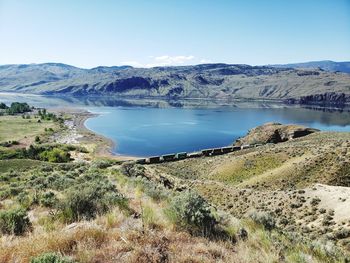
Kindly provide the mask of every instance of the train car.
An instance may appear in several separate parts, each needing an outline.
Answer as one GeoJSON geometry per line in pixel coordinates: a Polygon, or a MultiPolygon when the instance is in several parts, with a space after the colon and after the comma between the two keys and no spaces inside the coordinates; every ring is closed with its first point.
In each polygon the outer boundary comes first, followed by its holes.
{"type": "Polygon", "coordinates": [[[223,153],[221,148],[214,148],[211,154],[212,155],[219,155],[223,153]]]}
{"type": "Polygon", "coordinates": [[[243,146],[242,144],[241,149],[248,149],[254,147],[252,145],[248,144],[244,145],[243,146]]]}
{"type": "Polygon", "coordinates": [[[241,147],[239,146],[233,146],[232,149],[232,151],[237,151],[241,150],[241,147]]]}
{"type": "Polygon", "coordinates": [[[197,158],[202,156],[203,155],[202,152],[195,152],[191,153],[188,153],[187,157],[190,158],[197,158]]]}
{"type": "Polygon", "coordinates": [[[153,157],[149,157],[147,160],[147,163],[151,164],[154,163],[158,163],[162,160],[160,160],[160,156],[151,156],[153,157]]]}
{"type": "Polygon", "coordinates": [[[176,155],[176,159],[180,160],[183,159],[187,158],[187,152],[180,152],[182,153],[177,153],[176,155]]]}
{"type": "Polygon", "coordinates": [[[174,161],[175,160],[175,156],[177,155],[173,154],[166,154],[168,155],[163,155],[162,158],[163,161],[174,161]]]}
{"type": "Polygon", "coordinates": [[[214,149],[204,149],[203,151],[202,149],[202,154],[205,156],[210,156],[213,150],[214,149]]]}
{"type": "Polygon", "coordinates": [[[222,147],[221,149],[223,154],[224,153],[228,153],[233,151],[231,150],[233,150],[231,146],[229,147],[222,147]]]}
{"type": "Polygon", "coordinates": [[[146,159],[139,159],[135,161],[137,162],[135,163],[140,164],[145,164],[146,163],[146,159]]]}

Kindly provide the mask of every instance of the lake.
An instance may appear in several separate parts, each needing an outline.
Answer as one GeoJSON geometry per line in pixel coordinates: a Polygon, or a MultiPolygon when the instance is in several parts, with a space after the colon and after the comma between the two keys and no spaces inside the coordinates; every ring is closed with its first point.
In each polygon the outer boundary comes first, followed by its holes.
{"type": "Polygon", "coordinates": [[[350,114],[348,109],[335,110],[302,108],[303,107],[269,103],[240,102],[234,103],[208,102],[203,106],[203,102],[175,101],[124,100],[109,98],[58,98],[35,96],[15,96],[11,97],[0,93],[0,102],[25,101],[32,105],[46,107],[77,107],[86,109],[100,115],[87,120],[85,124],[90,130],[112,139],[116,145],[112,152],[119,155],[140,156],[149,156],[169,153],[197,151],[201,149],[225,146],[231,144],[237,138],[245,135],[249,129],[267,122],[277,122],[285,124],[291,123],[304,125],[326,131],[350,131],[350,114]]]}

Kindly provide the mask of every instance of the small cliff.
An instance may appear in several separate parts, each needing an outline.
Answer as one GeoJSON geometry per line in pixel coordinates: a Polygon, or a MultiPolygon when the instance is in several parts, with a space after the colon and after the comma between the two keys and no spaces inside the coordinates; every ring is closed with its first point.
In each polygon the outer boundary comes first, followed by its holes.
{"type": "Polygon", "coordinates": [[[284,142],[292,139],[304,136],[319,131],[319,130],[299,125],[283,125],[279,123],[267,123],[257,127],[250,130],[246,136],[238,139],[236,141],[234,144],[237,146],[248,144],[254,144],[275,143],[284,142]]]}

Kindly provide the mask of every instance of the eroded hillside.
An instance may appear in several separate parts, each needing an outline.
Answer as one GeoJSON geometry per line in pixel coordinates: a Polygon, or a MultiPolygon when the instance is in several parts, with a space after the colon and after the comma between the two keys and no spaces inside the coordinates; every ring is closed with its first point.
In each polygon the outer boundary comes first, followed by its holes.
{"type": "Polygon", "coordinates": [[[291,232],[296,231],[310,238],[323,238],[336,241],[349,251],[350,233],[350,218],[348,212],[350,208],[350,137],[349,133],[323,132],[318,132],[304,137],[277,144],[266,145],[256,148],[248,149],[226,155],[183,160],[176,162],[151,165],[146,167],[150,174],[161,174],[179,185],[183,185],[196,190],[218,207],[239,218],[244,218],[254,211],[262,211],[271,213],[277,220],[277,224],[281,230],[291,232]]]}

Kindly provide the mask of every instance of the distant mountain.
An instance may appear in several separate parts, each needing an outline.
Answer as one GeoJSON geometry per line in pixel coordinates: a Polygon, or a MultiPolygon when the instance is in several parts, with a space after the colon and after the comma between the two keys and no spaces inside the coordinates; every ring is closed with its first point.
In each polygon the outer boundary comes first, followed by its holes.
{"type": "Polygon", "coordinates": [[[98,95],[139,98],[187,99],[192,98],[215,99],[243,99],[282,100],[291,103],[303,103],[307,104],[318,103],[346,104],[350,102],[350,74],[336,72],[332,72],[317,68],[303,69],[295,68],[291,65],[271,66],[253,66],[238,64],[204,64],[191,66],[141,68],[134,68],[130,66],[100,67],[89,69],[83,69],[64,64],[54,63],[44,63],[46,64],[8,65],[0,66],[0,91],[57,95],[83,96],[98,95]]]}
{"type": "Polygon", "coordinates": [[[350,73],[350,62],[337,62],[326,60],[322,61],[317,61],[301,63],[272,65],[270,65],[274,67],[285,68],[292,68],[317,69],[319,68],[326,71],[335,72],[341,72],[350,73]]]}

